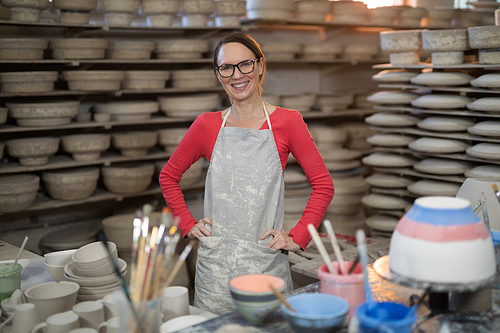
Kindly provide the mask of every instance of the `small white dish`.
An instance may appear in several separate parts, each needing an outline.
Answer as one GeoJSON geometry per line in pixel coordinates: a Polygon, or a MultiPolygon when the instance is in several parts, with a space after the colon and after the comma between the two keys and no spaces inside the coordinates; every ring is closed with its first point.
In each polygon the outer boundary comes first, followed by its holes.
{"type": "Polygon", "coordinates": [[[469,74],[458,72],[430,72],[426,73],[422,73],[415,77],[411,79],[411,83],[418,85],[437,86],[453,86],[466,85],[475,78],[469,74]]]}
{"type": "Polygon", "coordinates": [[[430,116],[417,123],[417,127],[427,130],[441,132],[461,132],[466,131],[470,127],[474,125],[474,121],[467,118],[461,117],[432,116],[430,116]]]}
{"type": "Polygon", "coordinates": [[[469,127],[467,130],[470,134],[483,136],[494,137],[500,137],[500,121],[483,121],[477,123],[473,126],[469,127]]]}
{"type": "Polygon", "coordinates": [[[372,76],[372,78],[374,81],[386,83],[409,83],[412,78],[416,77],[419,73],[405,71],[403,70],[384,70],[372,76]]]}
{"type": "Polygon", "coordinates": [[[470,110],[479,111],[492,111],[499,112],[500,110],[500,97],[484,97],[486,98],[481,98],[477,99],[471,103],[467,104],[467,108],[470,110]]]}
{"type": "MultiPolygon", "coordinates": [[[[23,267],[22,272],[24,272],[24,271],[29,264],[30,264],[30,260],[28,259],[19,259],[18,261],[18,265],[19,264],[23,267]]],[[[14,259],[10,260],[0,261],[0,264],[9,263],[14,263],[15,260],[14,259]]]]}
{"type": "Polygon", "coordinates": [[[420,97],[412,101],[411,104],[412,106],[420,108],[435,109],[454,109],[465,108],[468,104],[472,102],[472,99],[464,96],[458,95],[432,94],[428,94],[420,97]]]}
{"type": "Polygon", "coordinates": [[[425,137],[421,137],[408,145],[409,148],[416,151],[430,153],[456,153],[463,152],[471,146],[465,142],[460,140],[448,139],[435,138],[425,137]]]}

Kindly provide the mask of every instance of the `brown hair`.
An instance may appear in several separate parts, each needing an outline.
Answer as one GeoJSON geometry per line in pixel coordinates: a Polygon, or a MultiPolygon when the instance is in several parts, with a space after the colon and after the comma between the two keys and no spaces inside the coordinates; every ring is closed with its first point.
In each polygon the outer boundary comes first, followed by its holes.
{"type": "Polygon", "coordinates": [[[213,61],[215,74],[217,75],[216,69],[218,65],[218,57],[220,50],[222,46],[228,43],[239,43],[243,45],[253,52],[256,58],[262,62],[263,66],[263,71],[259,78],[259,84],[258,91],[261,96],[261,88],[260,86],[263,82],[266,71],[266,66],[267,66],[264,55],[260,46],[250,35],[240,32],[235,33],[230,33],[225,35],[219,42],[214,51],[214,57],[213,61]]]}

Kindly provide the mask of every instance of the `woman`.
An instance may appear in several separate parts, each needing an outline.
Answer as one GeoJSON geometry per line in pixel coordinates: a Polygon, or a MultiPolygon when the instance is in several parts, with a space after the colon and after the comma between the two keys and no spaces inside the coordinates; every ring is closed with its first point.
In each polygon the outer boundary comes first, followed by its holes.
{"type": "Polygon", "coordinates": [[[239,274],[264,273],[280,276],[285,279],[288,291],[292,290],[287,251],[296,251],[307,246],[310,240],[307,224],[312,223],[318,227],[333,196],[334,189],[330,175],[301,116],[297,111],[280,108],[263,102],[261,96],[261,86],[266,68],[265,58],[259,46],[249,35],[242,33],[231,33],[222,38],[214,52],[214,72],[233,104],[225,111],[204,113],[195,120],[160,175],[160,182],[165,200],[173,215],[180,218],[179,228],[183,236],[200,239],[196,269],[195,288],[195,306],[215,313],[222,314],[232,311],[234,307],[228,288],[228,281],[239,274]],[[283,172],[290,152],[302,167],[313,189],[309,201],[301,219],[288,235],[283,230],[284,204],[284,185],[283,172]],[[189,212],[178,184],[184,172],[203,155],[210,161],[205,188],[204,218],[197,222],[189,212]]]}

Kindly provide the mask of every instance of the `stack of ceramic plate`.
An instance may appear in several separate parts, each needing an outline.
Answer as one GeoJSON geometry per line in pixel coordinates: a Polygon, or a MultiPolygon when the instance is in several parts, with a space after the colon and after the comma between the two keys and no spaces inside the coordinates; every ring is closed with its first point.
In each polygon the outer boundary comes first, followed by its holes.
{"type": "MultiPolygon", "coordinates": [[[[335,195],[328,207],[327,206],[326,218],[330,218],[332,214],[335,215],[357,215],[363,209],[361,203],[362,197],[366,195],[370,188],[367,182],[363,178],[362,176],[347,177],[337,176],[331,176],[335,187],[335,195]]],[[[338,233],[340,231],[335,228],[338,233]]]]}
{"type": "Polygon", "coordinates": [[[385,211],[393,215],[402,215],[407,209],[411,207],[412,203],[413,202],[407,199],[401,198],[391,195],[371,193],[362,198],[363,205],[370,209],[377,211],[385,211]]]}
{"type": "Polygon", "coordinates": [[[413,168],[419,172],[438,175],[462,175],[474,166],[470,162],[440,158],[426,158],[413,165],[413,168]]]}
{"type": "Polygon", "coordinates": [[[491,114],[500,114],[500,98],[498,97],[485,97],[483,98],[479,98],[474,101],[471,103],[467,104],[467,108],[470,110],[476,111],[480,111],[491,114]]]}
{"type": "Polygon", "coordinates": [[[479,63],[484,64],[500,64],[500,39],[498,38],[500,35],[500,26],[492,26],[486,26],[472,27],[468,29],[469,37],[469,44],[472,49],[479,49],[478,56],[479,63]]]}
{"type": "MultiPolygon", "coordinates": [[[[74,261],[72,261],[66,265],[64,269],[64,276],[66,281],[74,282],[80,285],[77,296],[77,300],[78,302],[99,300],[108,295],[121,288],[116,276],[115,273],[108,274],[103,276],[89,277],[82,276],[76,269],[74,261]]],[[[126,275],[127,263],[122,259],[118,258],[117,263],[120,273],[124,276],[126,275]]]]}
{"type": "Polygon", "coordinates": [[[361,161],[358,159],[362,156],[360,151],[342,148],[328,148],[323,147],[320,151],[327,167],[329,171],[334,172],[344,171],[353,169],[357,168],[361,166],[361,161]]]}
{"type": "Polygon", "coordinates": [[[40,242],[40,248],[46,252],[50,252],[62,250],[67,250],[81,247],[82,246],[95,241],[95,238],[100,229],[92,225],[82,225],[80,226],[73,226],[50,233],[42,238],[40,242]]]}
{"type": "Polygon", "coordinates": [[[284,171],[285,193],[285,203],[284,228],[287,233],[293,228],[300,219],[308,201],[312,189],[309,184],[306,176],[299,167],[289,167],[284,171]]]}
{"type": "Polygon", "coordinates": [[[370,238],[390,238],[394,229],[399,221],[399,218],[393,216],[382,214],[376,214],[371,216],[366,219],[366,224],[370,230],[370,238]]]}
{"type": "Polygon", "coordinates": [[[422,179],[408,186],[407,188],[409,192],[417,196],[449,196],[453,197],[456,196],[461,184],[441,181],[422,179]]]}
{"type": "Polygon", "coordinates": [[[474,121],[468,118],[462,117],[438,116],[429,116],[417,123],[417,127],[425,130],[437,132],[463,132],[468,130],[468,128],[474,126],[474,121]]]}
{"type": "Polygon", "coordinates": [[[152,114],[159,110],[159,106],[158,102],[154,101],[125,101],[121,102],[95,103],[94,108],[97,113],[106,113],[111,114],[111,121],[131,121],[147,119],[151,118],[152,114]]]}
{"type": "Polygon", "coordinates": [[[370,125],[374,126],[389,127],[411,127],[415,125],[419,122],[419,118],[412,115],[406,114],[393,113],[383,112],[379,112],[365,118],[365,122],[370,125]]]}
{"type": "Polygon", "coordinates": [[[315,140],[317,146],[320,151],[327,150],[334,148],[341,148],[344,144],[347,138],[347,132],[344,128],[340,127],[322,125],[318,125],[312,124],[309,128],[311,134],[315,140]]]}

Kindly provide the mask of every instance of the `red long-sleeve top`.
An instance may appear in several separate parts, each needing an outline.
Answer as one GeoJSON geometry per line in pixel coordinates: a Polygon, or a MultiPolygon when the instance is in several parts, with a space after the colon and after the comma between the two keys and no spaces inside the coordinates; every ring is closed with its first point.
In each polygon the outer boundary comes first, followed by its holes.
{"type": "MultiPolygon", "coordinates": [[[[270,116],[271,125],[283,170],[284,170],[290,153],[294,156],[303,169],[312,188],[311,196],[300,220],[288,235],[303,249],[309,244],[311,238],[306,226],[311,223],[318,228],[321,223],[327,208],[333,198],[334,188],[331,177],[308,129],[301,115],[298,111],[278,107],[270,116]]],[[[180,218],[179,228],[184,238],[197,222],[189,211],[178,183],[186,170],[202,156],[210,160],[217,136],[222,124],[221,111],[202,114],[194,121],[178,146],[160,173],[159,182],[166,202],[173,215],[180,218]]],[[[260,129],[269,129],[268,125],[265,121],[260,129]]]]}

